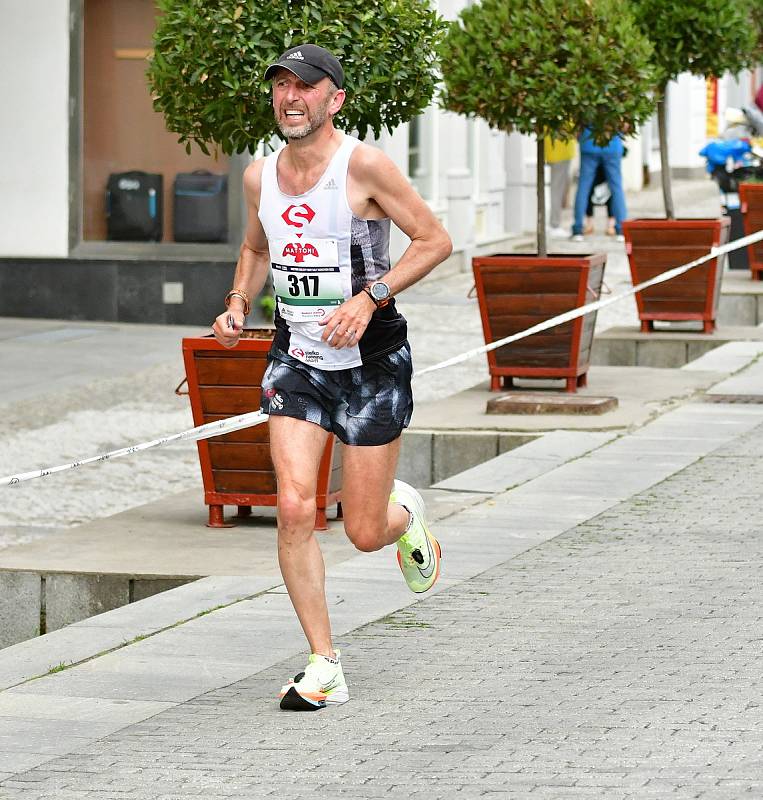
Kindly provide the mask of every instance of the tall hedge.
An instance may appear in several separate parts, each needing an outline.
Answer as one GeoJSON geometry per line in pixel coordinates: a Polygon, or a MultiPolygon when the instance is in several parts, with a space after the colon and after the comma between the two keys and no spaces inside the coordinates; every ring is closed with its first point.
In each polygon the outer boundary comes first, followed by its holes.
{"type": "Polygon", "coordinates": [[[627,124],[632,130],[652,114],[654,106],[650,93],[656,81],[652,60],[652,47],[635,22],[626,5],[617,0],[483,0],[465,8],[450,26],[442,47],[443,80],[442,104],[449,110],[485,120],[493,128],[536,136],[538,145],[538,247],[540,255],[546,255],[543,137],[566,138],[589,126],[596,140],[603,144],[627,124]]]}
{"type": "Polygon", "coordinates": [[[147,72],[156,110],[163,112],[168,129],[178,134],[189,150],[193,141],[206,152],[212,143],[228,154],[254,149],[277,132],[270,103],[270,86],[261,79],[265,70],[288,47],[305,41],[324,46],[341,59],[346,77],[347,100],[340,114],[342,126],[364,137],[370,129],[377,137],[383,128],[390,130],[419,114],[430,104],[437,82],[436,51],[445,26],[426,0],[371,0],[360,4],[352,0],[232,0],[157,0],[160,14],[154,36],[154,53],[147,72]]]}
{"type": "Polygon", "coordinates": [[[754,63],[757,40],[754,13],[761,14],[759,0],[636,0],[630,0],[642,32],[652,40],[654,48],[654,63],[657,73],[657,82],[654,88],[657,94],[663,192],[666,214],[670,220],[675,216],[671,188],[665,103],[668,83],[686,71],[700,76],[721,77],[726,71],[736,73],[754,63]]]}

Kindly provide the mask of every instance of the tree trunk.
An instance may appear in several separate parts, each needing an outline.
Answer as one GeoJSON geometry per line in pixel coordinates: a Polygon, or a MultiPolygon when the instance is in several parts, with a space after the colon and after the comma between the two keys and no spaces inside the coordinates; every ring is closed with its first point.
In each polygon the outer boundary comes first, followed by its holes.
{"type": "Polygon", "coordinates": [[[536,178],[537,200],[537,235],[538,255],[541,257],[547,257],[547,252],[545,210],[545,160],[544,139],[543,135],[538,134],[537,139],[537,171],[536,178]]]}
{"type": "Polygon", "coordinates": [[[661,164],[661,178],[665,210],[667,219],[675,219],[675,214],[672,197],[671,180],[668,149],[667,120],[666,110],[667,98],[667,85],[664,86],[659,100],[657,106],[660,152],[661,164]]]}

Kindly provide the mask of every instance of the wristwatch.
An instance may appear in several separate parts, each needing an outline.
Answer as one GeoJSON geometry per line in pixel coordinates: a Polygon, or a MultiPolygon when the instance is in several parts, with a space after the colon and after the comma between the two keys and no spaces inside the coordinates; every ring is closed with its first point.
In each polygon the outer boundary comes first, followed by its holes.
{"type": "Polygon", "coordinates": [[[364,290],[369,296],[375,304],[377,308],[384,308],[390,302],[391,296],[391,291],[389,286],[385,283],[381,281],[377,281],[365,287],[364,290]]]}

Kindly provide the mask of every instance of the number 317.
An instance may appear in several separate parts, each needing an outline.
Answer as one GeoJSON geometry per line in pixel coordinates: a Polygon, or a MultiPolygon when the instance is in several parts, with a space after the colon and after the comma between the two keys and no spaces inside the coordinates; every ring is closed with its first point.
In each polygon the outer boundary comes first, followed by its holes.
{"type": "Polygon", "coordinates": [[[305,296],[316,296],[318,293],[319,279],[317,275],[305,275],[299,277],[295,275],[288,275],[289,286],[288,291],[291,296],[298,296],[301,294],[305,296]]]}

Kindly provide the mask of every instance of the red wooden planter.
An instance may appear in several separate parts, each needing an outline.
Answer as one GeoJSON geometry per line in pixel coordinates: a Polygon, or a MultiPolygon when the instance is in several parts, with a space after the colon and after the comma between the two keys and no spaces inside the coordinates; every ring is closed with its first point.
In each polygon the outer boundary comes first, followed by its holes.
{"type": "MultiPolygon", "coordinates": [[[[594,254],[589,256],[568,256],[498,255],[474,258],[472,262],[485,342],[490,343],[523,330],[561,313],[571,310],[599,298],[606,259],[606,254],[594,254]]],[[[586,385],[596,314],[592,313],[487,353],[492,392],[511,385],[514,377],[551,378],[565,378],[567,392],[575,392],[577,387],[586,385]]]]}
{"type": "MultiPolygon", "coordinates": [[[[272,341],[272,329],[246,329],[237,347],[226,349],[211,336],[185,338],[181,341],[194,423],[198,425],[235,415],[256,411],[260,408],[261,382],[267,363],[266,356],[272,341]]],[[[252,506],[276,506],[276,478],[270,454],[268,425],[262,424],[197,442],[203,481],[205,502],[209,507],[209,527],[229,527],[223,516],[223,505],[237,505],[240,518],[250,515],[252,506]]],[[[317,498],[316,529],[327,530],[326,507],[337,503],[341,515],[338,487],[341,483],[341,462],[339,448],[334,459],[334,437],[327,441],[319,472],[317,498]]]]}
{"type": "MultiPolygon", "coordinates": [[[[711,248],[728,242],[731,222],[727,216],[719,219],[640,219],[624,221],[623,227],[632,280],[634,286],[666,271],[706,255],[711,248]]],[[[707,333],[714,331],[720,293],[721,279],[727,255],[707,262],[671,280],[655,285],[635,295],[642,333],[654,330],[654,320],[675,321],[697,320],[703,322],[703,331],[707,333]]]]}
{"type": "MultiPolygon", "coordinates": [[[[739,189],[745,236],[763,230],[763,184],[741,183],[739,189]]],[[[763,280],[763,240],[753,244],[748,246],[748,258],[753,280],[763,280]]]]}

